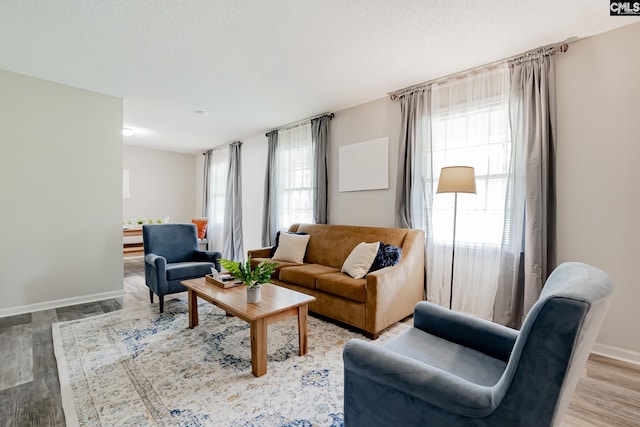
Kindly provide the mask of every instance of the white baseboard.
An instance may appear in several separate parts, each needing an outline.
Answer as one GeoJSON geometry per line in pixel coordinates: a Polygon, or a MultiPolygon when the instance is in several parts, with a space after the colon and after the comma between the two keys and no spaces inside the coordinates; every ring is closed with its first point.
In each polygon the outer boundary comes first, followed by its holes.
{"type": "Polygon", "coordinates": [[[77,297],[56,300],[39,303],[20,306],[3,309],[0,309],[0,318],[10,316],[56,308],[78,304],[92,302],[114,298],[122,297],[126,294],[124,290],[119,290],[117,291],[107,292],[77,297]]]}
{"type": "Polygon", "coordinates": [[[613,346],[597,343],[595,343],[592,349],[591,353],[610,358],[640,366],[640,353],[634,351],[628,350],[613,346]]]}

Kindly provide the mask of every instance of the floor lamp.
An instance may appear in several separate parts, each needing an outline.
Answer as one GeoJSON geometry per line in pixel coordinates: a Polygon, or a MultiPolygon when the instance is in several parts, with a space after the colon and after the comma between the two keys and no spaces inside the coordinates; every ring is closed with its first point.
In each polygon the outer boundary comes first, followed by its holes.
{"type": "Polygon", "coordinates": [[[443,167],[440,172],[440,176],[436,193],[455,193],[453,228],[452,260],[451,267],[451,276],[449,309],[452,309],[453,284],[454,276],[454,262],[455,256],[456,234],[457,204],[458,193],[476,193],[476,186],[474,168],[467,166],[451,166],[449,167],[443,167]]]}

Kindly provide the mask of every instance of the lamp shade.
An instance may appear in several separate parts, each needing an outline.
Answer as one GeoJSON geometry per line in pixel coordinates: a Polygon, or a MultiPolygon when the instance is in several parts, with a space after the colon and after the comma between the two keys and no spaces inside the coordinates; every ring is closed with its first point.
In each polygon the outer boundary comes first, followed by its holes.
{"type": "Polygon", "coordinates": [[[476,185],[474,168],[469,166],[451,166],[449,167],[443,167],[441,170],[437,189],[436,193],[476,193],[476,185]]]}

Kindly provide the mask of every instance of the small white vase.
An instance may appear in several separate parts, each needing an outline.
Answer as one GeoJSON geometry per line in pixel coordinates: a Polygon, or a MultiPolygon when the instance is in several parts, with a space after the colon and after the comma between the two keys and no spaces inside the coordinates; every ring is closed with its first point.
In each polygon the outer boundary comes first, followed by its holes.
{"type": "Polygon", "coordinates": [[[246,291],[247,293],[247,303],[259,303],[261,299],[261,290],[260,286],[256,286],[258,287],[252,288],[247,287],[246,291]]]}

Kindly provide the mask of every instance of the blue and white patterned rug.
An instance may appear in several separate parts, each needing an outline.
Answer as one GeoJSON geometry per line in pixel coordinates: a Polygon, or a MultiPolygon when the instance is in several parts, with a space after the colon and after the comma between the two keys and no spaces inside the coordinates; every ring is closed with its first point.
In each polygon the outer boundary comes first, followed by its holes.
{"type": "MultiPolygon", "coordinates": [[[[159,314],[155,305],[122,310],[99,316],[53,324],[54,347],[58,366],[63,404],[67,425],[92,426],[231,426],[235,427],[282,426],[343,426],[343,375],[342,348],[350,338],[367,339],[360,334],[311,316],[308,320],[308,355],[298,356],[297,322],[294,317],[268,326],[268,374],[255,378],[251,372],[249,325],[239,319],[225,316],[224,312],[211,304],[203,303],[199,306],[200,325],[192,330],[188,329],[187,300],[169,300],[164,314],[159,314]]],[[[407,328],[405,324],[397,324],[385,332],[376,342],[384,342],[407,328]]]]}

